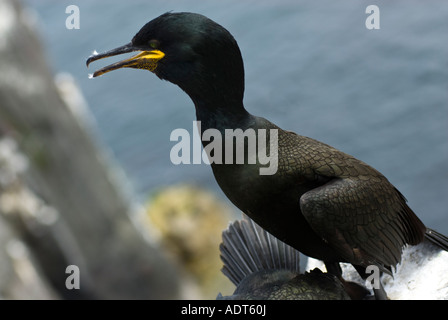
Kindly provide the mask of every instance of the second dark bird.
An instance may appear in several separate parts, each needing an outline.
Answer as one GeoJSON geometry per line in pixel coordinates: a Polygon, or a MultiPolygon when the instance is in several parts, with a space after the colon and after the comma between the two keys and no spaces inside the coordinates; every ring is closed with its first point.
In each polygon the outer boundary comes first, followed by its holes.
{"type": "Polygon", "coordinates": [[[360,285],[337,278],[334,274],[323,273],[317,268],[308,272],[300,273],[299,260],[299,252],[275,238],[243,214],[243,218],[232,222],[222,235],[222,242],[220,246],[220,256],[223,263],[222,273],[237,286],[235,292],[230,296],[218,295],[217,299],[240,300],[335,300],[362,299],[369,298],[369,291],[360,285]]]}
{"type": "MultiPolygon", "coordinates": [[[[242,211],[271,234],[305,254],[324,261],[329,272],[339,275],[339,262],[350,262],[364,277],[366,266],[373,265],[388,273],[400,261],[403,246],[419,244],[426,237],[447,250],[448,242],[446,237],[426,227],[408,206],[404,197],[381,173],[365,163],[322,142],[284,130],[264,118],[255,116],[247,112],[243,104],[244,86],[244,70],[242,57],[236,41],[226,29],[202,15],[191,13],[166,13],[147,23],[134,37],[130,43],[108,52],[91,56],[87,61],[87,65],[98,59],[135,51],[140,52],[135,56],[102,68],[94,73],[95,77],[110,71],[126,67],[149,70],[160,78],[176,84],[189,95],[195,105],[197,120],[201,121],[201,133],[210,128],[216,129],[224,135],[225,129],[260,130],[278,129],[278,150],[269,150],[278,154],[278,171],[272,175],[259,175],[262,164],[211,164],[217,182],[228,198],[242,211]]],[[[386,298],[383,291],[376,292],[379,298],[386,298]]],[[[211,141],[203,141],[203,147],[207,146],[211,141]]],[[[243,150],[247,150],[247,140],[243,150]]]]}

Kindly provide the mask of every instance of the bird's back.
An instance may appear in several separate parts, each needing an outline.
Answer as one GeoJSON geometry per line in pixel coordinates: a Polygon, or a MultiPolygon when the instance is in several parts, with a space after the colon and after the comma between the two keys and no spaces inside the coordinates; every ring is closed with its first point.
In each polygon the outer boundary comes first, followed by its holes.
{"type": "Polygon", "coordinates": [[[281,129],[264,118],[254,117],[247,127],[256,129],[278,130],[278,141],[276,150],[268,150],[277,154],[278,165],[276,174],[270,175],[259,175],[260,163],[253,165],[217,165],[213,166],[215,176],[222,189],[234,204],[272,234],[305,254],[327,261],[344,261],[365,266],[371,264],[388,267],[393,266],[400,261],[402,247],[406,244],[416,244],[422,241],[426,228],[407,205],[404,197],[381,173],[365,163],[322,142],[281,129]]]}

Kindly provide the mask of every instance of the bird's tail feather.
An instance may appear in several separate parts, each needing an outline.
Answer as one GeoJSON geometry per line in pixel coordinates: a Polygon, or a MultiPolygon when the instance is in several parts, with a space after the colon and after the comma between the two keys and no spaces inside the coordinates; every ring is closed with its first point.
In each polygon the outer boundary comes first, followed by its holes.
{"type": "Polygon", "coordinates": [[[220,246],[220,257],[224,264],[222,271],[236,286],[247,276],[252,273],[260,270],[277,269],[286,269],[299,273],[299,252],[268,233],[247,216],[243,214],[243,219],[232,222],[222,235],[223,240],[220,246]]]}
{"type": "Polygon", "coordinates": [[[446,251],[448,251],[448,237],[432,229],[428,228],[425,234],[425,238],[442,249],[446,251]]]}

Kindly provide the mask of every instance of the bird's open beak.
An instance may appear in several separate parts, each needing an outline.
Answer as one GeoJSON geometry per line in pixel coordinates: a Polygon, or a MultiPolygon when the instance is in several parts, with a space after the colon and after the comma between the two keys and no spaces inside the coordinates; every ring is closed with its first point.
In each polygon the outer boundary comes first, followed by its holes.
{"type": "Polygon", "coordinates": [[[165,55],[162,51],[158,50],[145,51],[140,48],[133,46],[132,43],[128,43],[128,44],[106,52],[99,54],[94,54],[87,59],[86,63],[87,68],[91,62],[108,57],[136,51],[141,51],[140,53],[128,59],[123,60],[112,64],[102,68],[98,70],[93,73],[93,77],[100,76],[110,71],[116,70],[122,68],[128,67],[129,68],[146,69],[153,72],[156,68],[159,60],[163,58],[165,55]]]}

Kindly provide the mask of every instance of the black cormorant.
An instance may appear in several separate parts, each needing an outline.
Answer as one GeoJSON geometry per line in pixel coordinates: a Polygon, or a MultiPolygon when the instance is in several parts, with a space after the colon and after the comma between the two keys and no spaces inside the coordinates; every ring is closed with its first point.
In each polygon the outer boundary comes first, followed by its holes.
{"type": "MultiPolygon", "coordinates": [[[[264,166],[259,159],[255,164],[212,163],[212,170],[219,185],[228,198],[241,210],[271,234],[305,254],[324,261],[328,271],[336,274],[340,273],[339,262],[350,262],[364,278],[366,266],[374,265],[387,274],[400,261],[403,246],[407,244],[414,245],[420,243],[425,237],[447,249],[448,242],[446,237],[426,227],[408,206],[404,197],[380,172],[363,162],[324,143],[282,129],[265,119],[249,114],[243,105],[244,83],[243,61],[236,41],[226,29],[202,15],[191,13],[166,13],[147,23],[128,44],[107,52],[91,56],[87,61],[87,65],[96,60],[124,53],[139,51],[137,55],[105,67],[95,72],[94,77],[124,67],[150,70],[160,78],[176,84],[187,93],[194,102],[197,118],[201,123],[201,131],[214,128],[224,135],[226,129],[256,130],[267,130],[267,141],[271,132],[277,132],[277,148],[265,148],[278,159],[276,174],[261,175],[259,169],[264,166]]],[[[381,298],[385,298],[383,291],[379,290],[375,293],[381,298]]],[[[204,148],[211,142],[203,140],[204,148]]],[[[224,158],[225,148],[213,152],[221,151],[224,158]]]]}

